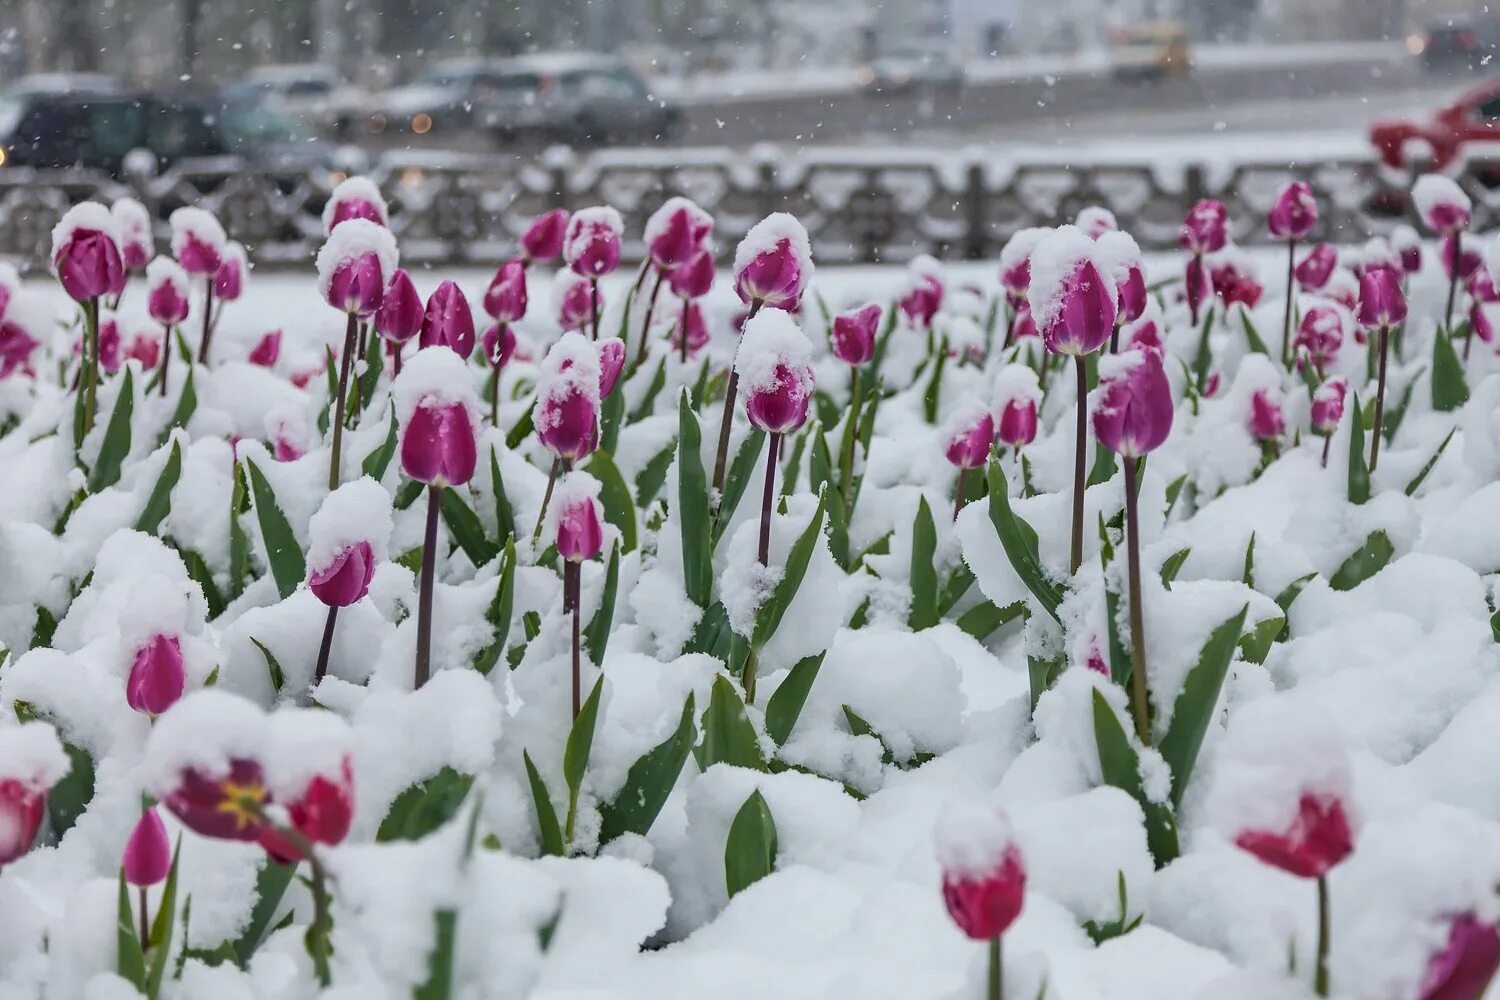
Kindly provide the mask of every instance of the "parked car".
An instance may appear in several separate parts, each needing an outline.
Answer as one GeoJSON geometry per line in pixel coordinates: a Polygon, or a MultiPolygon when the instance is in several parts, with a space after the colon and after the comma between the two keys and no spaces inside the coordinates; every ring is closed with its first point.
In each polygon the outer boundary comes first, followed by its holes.
{"type": "Polygon", "coordinates": [[[1412,36],[1408,41],[1409,50],[1421,58],[1424,68],[1432,72],[1458,70],[1475,71],[1494,67],[1494,56],[1500,53],[1500,17],[1454,16],[1430,23],[1423,32],[1412,36]]]}
{"type": "Polygon", "coordinates": [[[1160,79],[1173,76],[1187,76],[1191,71],[1192,60],[1189,30],[1184,23],[1176,21],[1159,21],[1113,27],[1109,33],[1109,51],[1113,75],[1122,79],[1160,79]]]}
{"type": "Polygon", "coordinates": [[[856,80],[865,92],[890,94],[920,90],[953,92],[961,89],[965,79],[963,66],[956,58],[950,46],[943,44],[921,44],[913,43],[891,49],[856,70],[856,80]]]}
{"type": "Polygon", "coordinates": [[[261,105],[210,105],[147,94],[45,94],[8,92],[0,96],[0,165],[39,168],[85,167],[120,177],[128,156],[141,149],[155,156],[159,170],[184,159],[232,155],[272,169],[305,170],[336,165],[335,151],[261,105]]]}
{"type": "Polygon", "coordinates": [[[354,122],[361,119],[369,109],[369,95],[348,83],[330,67],[314,64],[289,64],[260,67],[249,72],[242,81],[225,89],[225,99],[233,103],[260,102],[288,118],[298,121],[321,134],[344,135],[354,122]]]}
{"type": "Polygon", "coordinates": [[[1377,122],[1372,126],[1370,135],[1381,166],[1403,174],[1410,170],[1414,159],[1426,160],[1432,168],[1443,169],[1452,164],[1464,149],[1478,143],[1493,143],[1500,139],[1500,77],[1468,90],[1427,118],[1419,120],[1392,120],[1377,122]]]}
{"type": "Polygon", "coordinates": [[[502,60],[460,60],[440,62],[429,67],[410,83],[387,90],[376,101],[368,126],[370,133],[395,132],[419,135],[473,126],[486,127],[488,109],[497,102],[503,102],[507,90],[526,92],[534,91],[534,82],[519,74],[508,72],[502,60]]]}
{"type": "Polygon", "coordinates": [[[623,58],[587,53],[536,53],[503,61],[506,83],[492,94],[484,112],[484,122],[502,142],[529,139],[578,143],[671,140],[680,136],[682,121],[680,108],[652,93],[645,80],[623,58]]]}

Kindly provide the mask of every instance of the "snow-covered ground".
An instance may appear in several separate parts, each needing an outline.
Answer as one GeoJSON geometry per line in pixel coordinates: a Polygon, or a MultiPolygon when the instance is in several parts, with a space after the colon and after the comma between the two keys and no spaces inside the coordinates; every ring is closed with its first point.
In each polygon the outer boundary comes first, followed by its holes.
{"type": "MultiPolygon", "coordinates": [[[[1500,355],[1477,338],[1463,367],[1436,330],[1450,289],[1430,241],[1389,363],[1379,464],[1364,478],[1374,380],[1364,330],[1339,298],[1375,255],[1343,247],[1337,274],[1296,306],[1331,309],[1338,337],[1322,374],[1347,380],[1350,397],[1327,445],[1313,430],[1309,373],[1280,364],[1285,253],[1221,251],[1209,258],[1222,301],[1197,325],[1182,294],[1185,254],[1143,260],[1152,295],[1121,344],[1161,342],[1170,433],[1143,464],[1139,507],[1143,643],[1152,712],[1143,744],[1131,722],[1124,471],[1088,431],[1082,567],[1069,570],[1077,395],[1072,368],[1060,364],[1035,391],[1041,341],[1020,335],[1010,348],[999,263],[816,270],[796,314],[810,347],[782,325],[748,373],[729,439],[727,489],[712,490],[724,386],[743,306],[728,272],[700,299],[709,343],[685,363],[668,342],[680,307],[665,289],[649,330],[623,269],[601,281],[602,335],[622,334],[628,361],[616,387],[586,339],[560,339],[559,308],[589,311],[589,289],[532,262],[492,427],[483,348],[468,363],[410,343],[396,384],[365,361],[331,496],[328,360],[341,352],[348,323],[307,273],[251,275],[243,296],[222,306],[208,365],[172,357],[164,395],[134,357],[103,381],[94,429],[74,448],[77,310],[53,281],[28,282],[0,312],[0,357],[20,358],[0,384],[0,644],[0,997],[119,1000],[137,979],[162,998],[392,998],[981,1000],[989,952],[959,931],[942,891],[945,876],[989,874],[1007,846],[1026,873],[1021,915],[1004,933],[1004,993],[1029,1000],[1288,1000],[1313,996],[1318,890],[1237,843],[1304,836],[1303,797],[1347,817],[1354,850],[1344,859],[1328,833],[1297,850],[1332,856],[1328,995],[1359,1000],[1476,1000],[1480,992],[1431,993],[1430,966],[1460,916],[1484,930],[1500,918],[1500,651],[1492,618],[1500,559],[1500,355]],[[577,619],[563,608],[566,560],[549,551],[563,515],[539,516],[572,401],[603,400],[604,447],[578,465],[603,483],[602,550],[581,561],[577,619]],[[1036,439],[1001,447],[987,474],[1009,501],[984,496],[978,467],[955,520],[954,427],[1041,397],[1036,439]],[[891,316],[847,466],[850,366],[830,349],[826,315],[874,302],[891,316]],[[819,395],[766,474],[742,401],[786,386],[805,349],[819,395]],[[140,897],[165,918],[141,957],[134,888],[144,794],[181,858],[140,897]],[[429,521],[427,496],[404,472],[464,466],[466,446],[478,460],[429,521]],[[432,536],[431,680],[415,686],[425,537],[432,536]],[[139,675],[175,670],[187,692],[156,717],[140,710],[139,675]],[[356,600],[329,616],[327,589],[364,582],[356,600]],[[266,852],[316,857],[295,881],[266,852]],[[580,643],[581,716],[571,703],[575,641],[580,643]],[[41,827],[30,826],[39,787],[53,789],[41,827]],[[313,684],[325,634],[328,676],[313,684]]],[[[453,279],[476,314],[429,305],[431,337],[463,348],[482,338],[489,272],[414,273],[417,302],[455,303],[453,279]]],[[[1131,253],[1076,237],[1036,248],[1032,306],[1050,316],[1081,252],[1109,278],[1131,253]]],[[[137,276],[116,319],[126,357],[158,335],[137,276]]],[[[744,272],[795,237],[784,219],[740,254],[744,272]]],[[[357,259],[359,239],[343,230],[322,285],[358,298],[331,265],[357,259]]],[[[754,270],[769,315],[791,270],[754,270]]],[[[197,347],[203,308],[195,291],[183,347],[197,347]]],[[[588,496],[575,481],[557,490],[558,508],[588,496]]],[[[1106,380],[1140,362],[1106,359],[1106,380]]]]}

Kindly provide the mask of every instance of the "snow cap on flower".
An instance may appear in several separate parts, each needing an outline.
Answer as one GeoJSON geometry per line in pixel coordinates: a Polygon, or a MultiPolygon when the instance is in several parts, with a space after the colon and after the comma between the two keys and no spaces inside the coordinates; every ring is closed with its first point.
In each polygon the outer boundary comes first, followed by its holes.
{"type": "MultiPolygon", "coordinates": [[[[418,351],[396,378],[393,389],[396,414],[402,428],[401,445],[402,466],[408,477],[430,485],[451,486],[469,482],[477,461],[477,403],[468,366],[451,348],[440,345],[418,351]]],[[[340,232],[359,220],[340,226],[340,232]]]]}
{"type": "Polygon", "coordinates": [[[374,318],[374,324],[379,335],[388,341],[399,345],[408,341],[420,332],[425,314],[425,308],[420,295],[409,273],[404,268],[396,268],[392,274],[374,318]]]}
{"type": "Polygon", "coordinates": [[[1117,219],[1111,211],[1103,207],[1095,205],[1085,207],[1078,212],[1074,225],[1092,239],[1098,240],[1107,233],[1119,231],[1117,219]]]}
{"type": "Polygon", "coordinates": [[[575,460],[591,453],[598,445],[602,374],[599,353],[594,344],[579,333],[565,333],[550,349],[542,361],[536,390],[535,427],[540,442],[557,457],[575,460]]]}
{"type": "Polygon", "coordinates": [[[553,503],[548,513],[558,554],[564,559],[573,562],[587,561],[598,555],[603,545],[603,509],[599,499],[601,483],[587,472],[573,471],[561,476],[556,484],[553,503]]]}
{"type": "Polygon", "coordinates": [[[906,291],[898,299],[898,307],[909,323],[918,329],[925,329],[931,326],[934,317],[941,307],[945,288],[941,275],[941,265],[928,254],[920,254],[908,264],[906,291]]]}
{"type": "Polygon", "coordinates": [[[270,802],[261,762],[267,743],[267,720],[262,710],[248,699],[209,687],[187,695],[157,720],[146,743],[143,770],[146,789],[187,827],[205,836],[246,841],[256,841],[264,824],[258,813],[270,802]]]}
{"type": "Polygon", "coordinates": [[[1063,226],[1053,231],[1038,244],[1032,255],[1029,300],[1034,318],[1049,352],[1083,356],[1097,350],[1108,340],[1115,324],[1117,288],[1112,275],[1099,265],[1094,255],[1096,244],[1074,226],[1063,226]]]}
{"type": "Polygon", "coordinates": [[[1100,382],[1092,413],[1092,426],[1099,441],[1116,453],[1128,458],[1140,458],[1162,445],[1170,435],[1175,408],[1160,352],[1144,349],[1100,357],[1100,382]]]}
{"type": "Polygon", "coordinates": [[[465,360],[472,354],[475,343],[475,328],[472,311],[466,298],[456,282],[445,279],[428,299],[424,312],[420,336],[420,346],[425,349],[437,345],[447,346],[465,360]]]}
{"type": "Polygon", "coordinates": [[[1317,291],[1322,289],[1328,282],[1338,262],[1338,251],[1331,243],[1321,243],[1314,246],[1294,267],[1294,276],[1299,285],[1306,291],[1317,291]]]}
{"type": "Polygon", "coordinates": [[[225,244],[221,257],[220,263],[213,276],[214,297],[227,302],[238,300],[242,295],[250,267],[244,247],[236,241],[229,241],[225,244]]]}
{"type": "Polygon", "coordinates": [[[1006,242],[1001,251],[999,261],[1001,283],[1014,305],[1027,296],[1031,282],[1031,257],[1036,247],[1052,230],[1042,227],[1020,229],[1006,242]]]}
{"type": "Polygon", "coordinates": [[[1014,448],[1020,448],[1031,443],[1036,437],[1038,409],[1043,398],[1036,371],[1026,364],[1013,363],[1006,365],[997,372],[993,383],[992,396],[998,409],[997,436],[1002,443],[1014,448]]]}
{"type": "Polygon", "coordinates": [[[126,683],[126,701],[133,710],[154,716],[164,713],[182,697],[185,688],[186,674],[180,639],[177,635],[155,634],[136,650],[126,683]]]}
{"type": "Polygon", "coordinates": [[[1227,246],[1206,261],[1215,295],[1223,301],[1226,307],[1239,302],[1247,308],[1254,308],[1262,296],[1264,289],[1258,279],[1253,259],[1245,252],[1236,246],[1227,246]]]}
{"type": "Polygon", "coordinates": [[[52,231],[51,262],[54,270],[67,295],[79,302],[122,291],[125,281],[125,270],[120,251],[116,221],[108,208],[99,202],[85,201],[69,208],[52,231]]]}
{"type": "Polygon", "coordinates": [[[206,210],[191,206],[175,209],[169,217],[171,232],[171,250],[186,272],[192,275],[211,276],[218,270],[227,241],[227,235],[217,218],[206,210]]]}
{"type": "Polygon", "coordinates": [[[596,279],[613,272],[619,264],[623,231],[623,222],[618,211],[609,205],[581,209],[573,214],[568,223],[562,247],[562,256],[574,273],[584,277],[596,279]]]}
{"type": "Polygon", "coordinates": [[[1416,181],[1412,190],[1412,200],[1419,216],[1430,230],[1439,234],[1450,234],[1467,228],[1471,220],[1472,203],[1469,197],[1452,178],[1439,174],[1426,174],[1416,181]]]}
{"type": "MultiPolygon", "coordinates": [[[[348,723],[334,713],[312,709],[280,709],[268,719],[266,748],[263,757],[266,786],[273,801],[284,808],[291,827],[313,844],[334,845],[343,842],[350,829],[354,808],[353,735],[348,723]]],[[[300,849],[279,832],[267,826],[257,839],[273,857],[286,863],[302,857],[300,849]]]]}
{"type": "Polygon", "coordinates": [[[115,200],[109,208],[116,225],[119,248],[124,266],[128,271],[140,271],[154,255],[154,239],[150,214],[143,204],[134,198],[124,197],[115,200]]]}
{"type": "Polygon", "coordinates": [[[1273,388],[1262,388],[1254,391],[1251,397],[1248,424],[1251,433],[1257,440],[1268,441],[1279,439],[1285,431],[1285,420],[1280,391],[1273,388]]]}
{"type": "Polygon", "coordinates": [[[966,798],[949,804],[937,825],[935,846],[942,877],[942,893],[950,916],[965,935],[975,940],[992,940],[1004,933],[1021,913],[1025,898],[1026,872],[1017,842],[1005,815],[991,802],[966,798]]]}
{"type": "Polygon", "coordinates": [[[1189,212],[1179,232],[1179,246],[1195,254],[1214,253],[1222,249],[1227,241],[1227,211],[1221,202],[1211,199],[1203,199],[1196,203],[1189,212]]]}
{"type": "Polygon", "coordinates": [[[1317,434],[1326,435],[1331,434],[1337,427],[1342,417],[1348,386],[1347,380],[1342,377],[1332,377],[1321,383],[1313,393],[1311,404],[1311,427],[1317,434]]]}
{"type": "Polygon", "coordinates": [[[144,811],[127,841],[122,854],[121,865],[125,881],[132,886],[145,887],[155,885],[165,880],[170,870],[172,849],[163,823],[155,806],[144,811]]]}
{"type": "Polygon", "coordinates": [[[1443,265],[1445,276],[1451,279],[1468,279],[1482,264],[1483,257],[1480,251],[1478,240],[1466,232],[1455,231],[1444,236],[1440,242],[1439,255],[1443,265]]]}
{"type": "Polygon", "coordinates": [[[486,290],[482,303],[485,313],[500,323],[516,322],[525,316],[528,305],[528,296],[525,261],[521,258],[513,258],[500,265],[486,290]]]}
{"type": "Polygon", "coordinates": [[[350,219],[363,219],[384,227],[389,225],[388,206],[377,185],[371,179],[361,176],[351,176],[340,182],[334,189],[324,207],[322,218],[325,235],[332,233],[337,226],[350,219]]]}
{"type": "Polygon", "coordinates": [[[706,295],[712,286],[716,271],[712,250],[701,248],[670,273],[669,282],[672,292],[680,298],[696,299],[706,295]]]}
{"type": "Polygon", "coordinates": [[[1099,235],[1095,242],[1095,259],[1101,268],[1108,271],[1116,283],[1118,319],[1123,323],[1135,322],[1144,313],[1148,300],[1147,290],[1140,249],[1134,238],[1124,231],[1108,230],[1099,235]]]}
{"type": "Polygon", "coordinates": [[[386,558],[392,516],[390,495],[374,480],[367,476],[342,485],[328,495],[309,521],[309,546],[306,558],[310,589],[325,605],[345,608],[360,600],[367,592],[377,564],[386,558]]]}
{"type": "Polygon", "coordinates": [[[1309,234],[1318,221],[1318,205],[1311,188],[1305,181],[1294,181],[1282,189],[1269,213],[1268,220],[1269,233],[1275,238],[1281,240],[1301,240],[1309,234]]]}
{"type": "Polygon", "coordinates": [[[939,441],[950,464],[961,469],[974,469],[986,464],[995,435],[994,419],[987,406],[976,398],[971,398],[957,406],[939,430],[939,441]]]}
{"type": "Polygon", "coordinates": [[[1348,312],[1332,301],[1322,301],[1306,308],[1298,327],[1294,341],[1294,348],[1305,353],[1317,369],[1323,370],[1335,359],[1343,343],[1348,312]]]}
{"type": "Polygon", "coordinates": [[[1399,254],[1403,270],[1408,274],[1416,273],[1421,269],[1423,256],[1422,242],[1420,236],[1412,226],[1403,223],[1395,227],[1390,234],[1390,242],[1399,254]]]}
{"type": "Polygon", "coordinates": [[[753,226],[737,246],[733,264],[736,291],[743,302],[749,304],[757,301],[772,308],[795,311],[814,273],[807,231],[796,218],[787,213],[771,213],[753,226]]]}
{"type": "Polygon", "coordinates": [[[555,208],[539,216],[530,223],[520,240],[523,256],[525,260],[552,261],[562,253],[564,240],[569,221],[569,212],[560,208],[555,208]]]}
{"type": "Polygon", "coordinates": [[[27,853],[35,840],[45,813],[47,792],[69,771],[69,761],[52,725],[40,722],[29,722],[21,725],[0,727],[0,867],[27,853]]]}
{"type": "Polygon", "coordinates": [[[592,319],[592,290],[587,279],[570,271],[561,271],[555,276],[552,286],[552,298],[554,314],[558,325],[565,331],[583,330],[592,319]]]}
{"type": "Polygon", "coordinates": [[[671,272],[692,258],[705,244],[711,235],[714,223],[712,216],[690,199],[679,195],[666,200],[649,218],[644,229],[644,238],[648,255],[652,263],[663,272],[671,272]]]}
{"type": "Polygon", "coordinates": [[[393,277],[399,263],[399,256],[394,235],[387,229],[365,219],[352,219],[334,228],[316,257],[319,290],[325,301],[339,310],[366,319],[374,316],[382,301],[387,282],[393,277]]]}
{"type": "Polygon", "coordinates": [[[190,286],[188,276],[174,258],[159,256],[150,261],[146,268],[147,308],[151,317],[161,324],[171,326],[183,322],[187,317],[190,306],[190,286]]]}
{"type": "Polygon", "coordinates": [[[1407,314],[1407,306],[1401,276],[1387,269],[1382,268],[1366,272],[1360,279],[1359,306],[1359,323],[1367,329],[1394,326],[1403,322],[1407,314]]]}
{"type": "Polygon", "coordinates": [[[858,366],[868,363],[873,358],[878,328],[882,315],[882,308],[879,304],[871,303],[857,309],[842,313],[834,317],[831,328],[830,338],[833,351],[838,358],[848,364],[858,366]]]}
{"type": "Polygon", "coordinates": [[[596,342],[600,372],[600,400],[609,396],[615,386],[624,366],[626,348],[624,342],[619,337],[609,337],[596,342]]]}
{"type": "Polygon", "coordinates": [[[250,364],[268,368],[274,367],[279,357],[282,338],[282,331],[278,329],[269,331],[258,341],[248,354],[247,359],[250,364]]]}
{"type": "Polygon", "coordinates": [[[811,367],[811,344],[797,323],[785,312],[763,310],[746,324],[734,367],[745,402],[746,412],[753,426],[770,433],[785,433],[800,427],[805,420],[813,391],[813,373],[811,367]]]}
{"type": "Polygon", "coordinates": [[[1373,236],[1363,244],[1358,253],[1358,269],[1359,273],[1378,268],[1384,268],[1400,273],[1404,273],[1400,255],[1386,238],[1379,236],[1373,236]]]}

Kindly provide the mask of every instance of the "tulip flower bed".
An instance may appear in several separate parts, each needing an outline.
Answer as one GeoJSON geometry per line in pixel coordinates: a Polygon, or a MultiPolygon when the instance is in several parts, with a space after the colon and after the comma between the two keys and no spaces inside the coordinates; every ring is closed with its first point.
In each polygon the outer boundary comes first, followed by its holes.
{"type": "Polygon", "coordinates": [[[1429,227],[1356,248],[1310,243],[1318,207],[1302,185],[1287,188],[1267,222],[1286,253],[1237,250],[1222,205],[1196,205],[1182,227],[1182,255],[1145,257],[1105,211],[1012,237],[997,263],[816,272],[798,220],[773,213],[715,270],[712,218],[683,198],[667,200],[642,233],[648,261],[622,269],[620,215],[610,207],[541,216],[494,276],[407,274],[378,189],[356,178],[334,192],[316,265],[295,279],[262,276],[207,212],[174,214],[170,257],[153,257],[148,216],[134,203],[76,206],[56,229],[52,281],[0,280],[0,643],[0,996],[74,998],[914,998],[1479,1000],[1500,962],[1500,612],[1498,250],[1468,234],[1468,199],[1442,178],[1424,178],[1413,195],[1429,227]]]}

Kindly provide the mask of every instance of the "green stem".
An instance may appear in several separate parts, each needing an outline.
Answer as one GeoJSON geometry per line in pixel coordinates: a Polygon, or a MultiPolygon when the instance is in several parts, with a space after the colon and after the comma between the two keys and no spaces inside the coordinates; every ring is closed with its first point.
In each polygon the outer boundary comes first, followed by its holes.
{"type": "Polygon", "coordinates": [[[1318,912],[1318,934],[1314,986],[1315,993],[1321,997],[1329,997],[1329,982],[1328,959],[1330,928],[1329,895],[1326,875],[1317,878],[1318,912]]]}
{"type": "Polygon", "coordinates": [[[86,329],[85,333],[84,418],[83,427],[85,436],[92,429],[95,422],[97,406],[97,390],[100,379],[99,336],[99,301],[97,297],[88,300],[84,306],[86,329]]]}
{"type": "Polygon", "coordinates": [[[1087,420],[1087,373],[1084,355],[1076,355],[1075,360],[1077,387],[1074,490],[1072,509],[1072,524],[1070,572],[1076,576],[1082,563],[1084,508],[1086,481],[1086,471],[1085,467],[1087,420]]]}
{"type": "Polygon", "coordinates": [[[332,423],[333,432],[328,481],[328,487],[331,492],[339,487],[341,476],[341,451],[344,426],[345,400],[357,333],[357,321],[354,314],[350,313],[347,318],[346,333],[340,363],[340,373],[334,405],[335,411],[332,423]]]}
{"type": "Polygon", "coordinates": [[[1132,652],[1131,697],[1133,716],[1138,737],[1144,746],[1151,746],[1149,719],[1149,697],[1141,579],[1138,502],[1138,458],[1123,457],[1125,491],[1128,570],[1128,591],[1132,652]]]}
{"type": "MultiPolygon", "coordinates": [[[[1371,457],[1368,470],[1373,473],[1377,465],[1382,435],[1385,390],[1387,374],[1388,336],[1388,327],[1382,324],[1378,336],[1378,374],[1376,406],[1372,429],[1371,457]]],[[[1440,331],[1439,336],[1446,335],[1440,331]]]]}
{"type": "MultiPolygon", "coordinates": [[[[713,488],[716,494],[722,496],[727,459],[727,455],[737,391],[737,375],[732,364],[729,372],[713,477],[713,488]]],[[[744,324],[740,331],[741,335],[751,319],[757,314],[763,304],[762,300],[756,298],[752,303],[744,324]]]]}
{"type": "Polygon", "coordinates": [[[538,547],[545,518],[559,473],[561,469],[562,461],[560,457],[554,457],[544,495],[532,536],[532,546],[534,550],[538,547]]]}
{"type": "Polygon", "coordinates": [[[417,642],[414,675],[414,689],[420,689],[430,677],[430,655],[437,533],[441,488],[435,485],[429,487],[428,505],[421,568],[417,630],[417,642]]]}
{"type": "Polygon", "coordinates": [[[1002,941],[1000,936],[996,936],[989,943],[988,984],[987,1000],[1003,1000],[1003,974],[1002,941]]]}
{"type": "Polygon", "coordinates": [[[851,366],[851,400],[848,420],[849,424],[841,466],[840,488],[846,519],[850,516],[849,506],[852,492],[853,469],[861,402],[861,381],[858,368],[851,366]]]}
{"type": "Polygon", "coordinates": [[[1295,280],[1295,252],[1296,242],[1294,238],[1288,241],[1287,297],[1284,315],[1282,351],[1283,366],[1290,370],[1292,357],[1291,344],[1291,330],[1293,311],[1295,280]]]}

